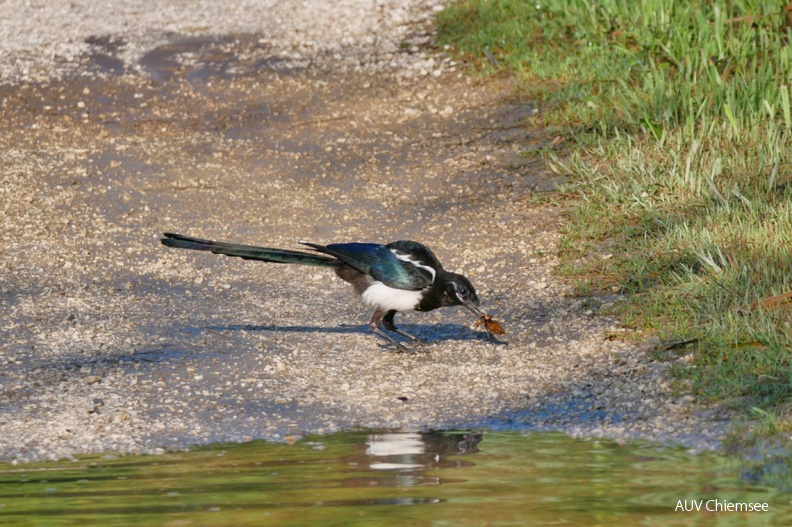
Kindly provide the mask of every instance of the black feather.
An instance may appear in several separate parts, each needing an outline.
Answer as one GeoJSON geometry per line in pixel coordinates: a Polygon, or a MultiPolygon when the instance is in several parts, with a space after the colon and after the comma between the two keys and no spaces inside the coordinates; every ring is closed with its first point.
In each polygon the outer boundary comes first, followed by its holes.
{"type": "Polygon", "coordinates": [[[323,267],[338,267],[341,263],[331,257],[297,251],[262,247],[234,244],[201,239],[173,233],[165,233],[164,238],[160,240],[162,244],[171,247],[205,251],[245,259],[276,263],[298,264],[323,267]]]}

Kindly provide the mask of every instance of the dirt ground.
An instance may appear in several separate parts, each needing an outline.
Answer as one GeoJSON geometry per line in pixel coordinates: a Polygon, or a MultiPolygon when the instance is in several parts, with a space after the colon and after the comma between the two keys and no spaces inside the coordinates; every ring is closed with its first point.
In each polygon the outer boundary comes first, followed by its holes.
{"type": "Polygon", "coordinates": [[[666,364],[613,336],[626,333],[616,320],[597,314],[596,305],[619,301],[615,296],[592,303],[568,296],[568,286],[553,274],[560,209],[532,199],[555,186],[536,150],[543,145],[532,104],[515,97],[508,84],[473,81],[442,49],[408,46],[400,52],[430,57],[432,70],[408,78],[394,70],[359,71],[279,57],[259,34],[231,34],[196,37],[175,36],[143,54],[134,68],[116,55],[123,42],[97,37],[75,71],[55,79],[10,81],[0,87],[0,310],[0,460],[33,460],[102,451],[149,452],[217,441],[277,440],[353,427],[424,429],[483,425],[680,442],[696,448],[715,448],[723,433],[714,412],[691,407],[692,397],[672,393],[666,364]],[[296,249],[298,239],[321,243],[413,239],[431,246],[448,270],[465,273],[477,287],[484,307],[504,324],[507,343],[493,343],[473,327],[474,318],[461,308],[398,316],[397,323],[428,342],[421,353],[407,356],[382,347],[365,325],[371,313],[333,273],[307,267],[270,265],[162,247],[158,240],[163,231],[249,244],[296,249]]]}

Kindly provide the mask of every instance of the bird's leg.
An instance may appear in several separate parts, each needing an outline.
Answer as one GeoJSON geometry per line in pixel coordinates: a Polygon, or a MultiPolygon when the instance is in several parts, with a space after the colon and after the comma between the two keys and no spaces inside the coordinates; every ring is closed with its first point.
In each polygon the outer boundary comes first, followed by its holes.
{"type": "Polygon", "coordinates": [[[391,310],[384,314],[382,321],[382,325],[388,330],[395,333],[405,337],[417,343],[422,343],[423,341],[419,338],[404,331],[397,328],[395,325],[394,319],[396,312],[395,310],[391,310]]]}
{"type": "Polygon", "coordinates": [[[387,313],[383,310],[379,309],[373,314],[369,324],[369,329],[376,334],[394,346],[400,351],[408,353],[414,353],[414,350],[411,350],[399,342],[394,339],[380,328],[383,322],[383,318],[387,313]]]}

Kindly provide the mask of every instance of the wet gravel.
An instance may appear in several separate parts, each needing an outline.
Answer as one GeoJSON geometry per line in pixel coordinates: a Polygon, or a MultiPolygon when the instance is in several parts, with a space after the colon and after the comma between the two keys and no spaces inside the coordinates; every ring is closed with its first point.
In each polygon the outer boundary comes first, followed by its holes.
{"type": "Polygon", "coordinates": [[[536,150],[543,145],[534,107],[514,97],[508,84],[479,84],[442,50],[430,46],[435,2],[298,2],[202,2],[71,3],[57,8],[48,3],[19,2],[13,16],[0,22],[0,35],[8,44],[0,58],[0,310],[0,459],[17,462],[104,451],[153,452],[211,442],[283,438],[355,427],[434,428],[475,425],[562,430],[574,435],[678,442],[697,449],[716,448],[724,433],[723,415],[695,405],[691,396],[672,390],[668,361],[656,360],[616,319],[600,314],[620,297],[587,300],[569,296],[570,287],[554,275],[561,210],[533,199],[555,185],[536,150]],[[448,269],[469,276],[488,310],[505,326],[508,344],[487,340],[467,311],[457,308],[397,316],[399,325],[427,341],[422,353],[406,356],[381,347],[365,327],[370,313],[332,272],[297,266],[275,266],[161,247],[157,239],[164,230],[235,242],[291,248],[304,239],[320,243],[414,239],[431,246],[448,269]]]}

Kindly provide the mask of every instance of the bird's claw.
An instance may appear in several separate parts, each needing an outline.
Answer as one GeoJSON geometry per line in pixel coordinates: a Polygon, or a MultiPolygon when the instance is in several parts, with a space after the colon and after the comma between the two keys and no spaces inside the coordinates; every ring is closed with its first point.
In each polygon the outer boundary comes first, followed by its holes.
{"type": "Polygon", "coordinates": [[[391,348],[394,352],[401,353],[414,354],[424,351],[423,347],[424,341],[414,340],[409,343],[400,342],[388,336],[390,335],[378,333],[386,342],[378,344],[382,348],[391,348]]]}
{"type": "Polygon", "coordinates": [[[400,353],[401,352],[412,354],[421,353],[426,351],[424,348],[424,341],[414,341],[409,343],[398,343],[397,347],[400,353]]]}
{"type": "Polygon", "coordinates": [[[406,346],[402,343],[396,340],[381,329],[377,327],[371,327],[372,331],[388,343],[381,346],[384,346],[390,345],[395,347],[397,352],[413,354],[417,351],[406,346]]]}

